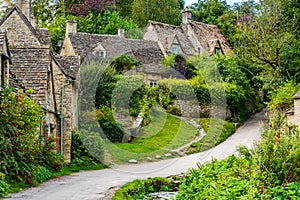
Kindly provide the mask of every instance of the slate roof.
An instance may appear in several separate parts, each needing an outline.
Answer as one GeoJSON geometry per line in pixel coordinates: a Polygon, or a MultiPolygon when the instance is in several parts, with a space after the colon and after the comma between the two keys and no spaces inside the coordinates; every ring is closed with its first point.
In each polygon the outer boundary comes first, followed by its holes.
{"type": "Polygon", "coordinates": [[[169,78],[182,79],[186,79],[182,74],[173,68],[171,67],[164,67],[163,65],[155,63],[151,63],[149,64],[144,64],[143,67],[143,72],[146,74],[158,74],[162,75],[162,78],[169,78]]]}
{"type": "Polygon", "coordinates": [[[22,82],[25,88],[31,88],[35,91],[31,96],[41,105],[45,105],[47,87],[48,67],[50,65],[50,61],[49,57],[50,53],[50,48],[40,48],[38,49],[11,49],[12,55],[12,62],[13,64],[10,69],[15,74],[17,82],[22,82]]]}
{"type": "Polygon", "coordinates": [[[223,50],[227,50],[230,49],[230,48],[225,38],[217,27],[218,26],[212,25],[210,25],[199,22],[194,21],[190,21],[189,24],[192,28],[193,30],[196,34],[198,40],[201,44],[207,51],[210,54],[212,54],[217,41],[219,41],[220,44],[223,50]]]}
{"type": "Polygon", "coordinates": [[[201,45],[210,55],[213,54],[214,49],[217,41],[219,42],[223,51],[230,49],[230,48],[226,40],[218,28],[214,25],[210,25],[199,22],[192,21],[190,20],[188,24],[181,24],[181,26],[176,26],[162,23],[149,20],[147,27],[148,26],[152,25],[158,37],[158,39],[167,53],[171,53],[171,46],[176,36],[184,54],[189,56],[197,53],[197,47],[193,43],[190,37],[192,37],[189,32],[192,30],[198,41],[201,45]],[[187,27],[190,26],[191,30],[187,27]]]}
{"type": "Polygon", "coordinates": [[[64,56],[56,54],[53,54],[55,60],[60,67],[60,68],[66,76],[68,76],[73,79],[76,79],[77,76],[79,71],[79,57],[77,56],[64,56]]]}
{"type": "Polygon", "coordinates": [[[44,45],[46,44],[45,40],[43,40],[37,32],[35,28],[32,26],[30,22],[27,18],[22,12],[20,8],[16,5],[15,5],[12,7],[7,9],[7,10],[4,16],[0,21],[0,26],[9,18],[14,11],[16,11],[25,24],[26,24],[28,28],[37,39],[40,43],[40,44],[44,45]]]}
{"type": "Polygon", "coordinates": [[[190,40],[188,38],[182,27],[178,26],[175,26],[163,23],[151,21],[149,21],[148,25],[152,24],[155,28],[158,38],[163,46],[167,53],[171,53],[171,45],[176,35],[179,39],[180,46],[181,46],[184,53],[184,54],[189,55],[193,55],[194,51],[194,47],[190,40]]]}
{"type": "Polygon", "coordinates": [[[142,40],[136,39],[129,39],[120,37],[116,35],[102,35],[98,34],[76,33],[70,33],[69,37],[76,55],[78,55],[83,59],[87,57],[91,58],[93,54],[98,55],[94,52],[97,51],[99,44],[105,49],[107,58],[114,57],[118,56],[122,54],[126,54],[146,64],[150,63],[157,62],[163,58],[163,54],[161,50],[156,42],[142,40]]]}
{"type": "Polygon", "coordinates": [[[36,30],[39,35],[44,41],[44,42],[48,44],[52,47],[52,44],[49,31],[47,28],[38,28],[40,29],[36,29],[36,30]]]}

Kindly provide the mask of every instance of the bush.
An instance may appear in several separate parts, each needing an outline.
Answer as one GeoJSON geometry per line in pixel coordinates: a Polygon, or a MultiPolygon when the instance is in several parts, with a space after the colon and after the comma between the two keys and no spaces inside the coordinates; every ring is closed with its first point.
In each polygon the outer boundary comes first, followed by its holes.
{"type": "Polygon", "coordinates": [[[8,185],[5,180],[5,174],[4,174],[0,172],[0,197],[6,194],[7,193],[8,185]]]}
{"type": "Polygon", "coordinates": [[[293,101],[292,97],[300,88],[300,84],[298,84],[298,85],[292,82],[286,82],[275,90],[269,93],[271,101],[267,103],[267,105],[271,112],[279,112],[283,113],[287,111],[293,107],[293,101]]]}
{"type": "Polygon", "coordinates": [[[175,186],[174,185],[171,181],[166,178],[157,177],[155,178],[149,178],[146,180],[136,180],[126,184],[116,191],[112,199],[115,200],[121,200],[128,199],[126,200],[133,199],[144,199],[146,194],[162,191],[167,191],[174,190],[175,186]]]}
{"type": "Polygon", "coordinates": [[[46,168],[42,166],[38,165],[40,166],[35,167],[34,170],[33,176],[35,180],[36,180],[40,183],[44,182],[50,178],[51,178],[52,174],[51,171],[50,171],[46,168]]]}
{"type": "MultiPolygon", "coordinates": [[[[38,133],[38,128],[42,122],[41,118],[43,114],[41,107],[37,105],[34,101],[27,96],[32,91],[22,91],[14,92],[9,88],[4,88],[2,91],[2,98],[0,104],[0,164],[1,168],[0,171],[4,173],[8,182],[25,182],[31,184],[35,178],[36,168],[41,169],[45,168],[49,171],[60,170],[62,166],[63,159],[54,149],[53,145],[54,143],[54,139],[46,139],[38,133]]],[[[46,177],[49,178],[48,174],[46,177]]]]}

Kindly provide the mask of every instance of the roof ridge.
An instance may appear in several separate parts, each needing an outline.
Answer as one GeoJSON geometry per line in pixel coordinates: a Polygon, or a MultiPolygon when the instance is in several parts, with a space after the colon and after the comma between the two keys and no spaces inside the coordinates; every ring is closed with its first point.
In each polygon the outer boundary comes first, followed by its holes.
{"type": "Polygon", "coordinates": [[[15,5],[11,8],[9,8],[4,16],[1,20],[0,22],[0,26],[6,21],[13,12],[14,11],[16,11],[20,17],[29,29],[31,32],[37,39],[40,43],[40,44],[45,45],[47,44],[41,39],[36,30],[32,25],[28,19],[23,13],[20,8],[16,5],[15,5]]]}

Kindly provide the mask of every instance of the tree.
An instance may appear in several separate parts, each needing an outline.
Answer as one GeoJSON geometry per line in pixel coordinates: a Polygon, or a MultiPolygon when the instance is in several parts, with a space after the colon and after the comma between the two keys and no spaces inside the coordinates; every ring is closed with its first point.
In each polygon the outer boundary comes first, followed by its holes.
{"type": "MultiPolygon", "coordinates": [[[[299,71],[299,65],[300,61],[299,56],[299,38],[297,38],[299,33],[299,7],[292,10],[284,4],[288,3],[283,0],[270,0],[261,4],[258,14],[241,23],[237,24],[241,31],[241,36],[240,43],[237,49],[237,53],[248,63],[254,63],[263,67],[263,71],[269,78],[274,80],[274,82],[280,83],[280,80],[294,76],[297,71],[299,71]],[[289,18],[293,16],[292,19],[289,18]]],[[[291,2],[296,2],[295,0],[291,2]]]]}
{"type": "Polygon", "coordinates": [[[72,5],[71,9],[68,11],[71,13],[75,15],[75,16],[86,17],[90,14],[88,13],[94,13],[92,14],[97,15],[106,11],[115,4],[115,1],[113,0],[86,0],[82,1],[78,1],[72,5]]]}
{"type": "Polygon", "coordinates": [[[55,9],[57,5],[57,2],[52,0],[33,0],[32,3],[32,12],[36,20],[37,25],[40,27],[46,27],[48,23],[49,23],[53,20],[55,13],[55,9]]]}
{"type": "Polygon", "coordinates": [[[180,4],[178,0],[134,0],[132,6],[132,14],[131,16],[133,20],[139,27],[143,27],[147,24],[148,20],[151,20],[166,23],[168,24],[179,25],[181,21],[180,8],[180,4]]]}

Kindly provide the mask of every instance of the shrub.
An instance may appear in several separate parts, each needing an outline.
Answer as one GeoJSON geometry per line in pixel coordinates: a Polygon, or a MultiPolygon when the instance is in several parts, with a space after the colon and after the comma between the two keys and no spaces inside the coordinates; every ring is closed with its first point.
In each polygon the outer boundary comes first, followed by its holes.
{"type": "Polygon", "coordinates": [[[49,179],[49,177],[50,179],[52,175],[51,171],[50,171],[46,168],[42,166],[38,165],[40,166],[34,167],[34,170],[33,175],[34,179],[35,179],[39,182],[41,183],[49,179]]]}
{"type": "Polygon", "coordinates": [[[7,193],[8,185],[5,180],[5,174],[4,174],[0,172],[0,197],[6,194],[7,193]]]}
{"type": "Polygon", "coordinates": [[[116,191],[112,199],[114,200],[133,199],[144,199],[147,194],[155,192],[173,190],[175,189],[175,185],[169,180],[166,178],[157,177],[155,178],[149,178],[145,180],[136,180],[126,184],[116,191]]]}

